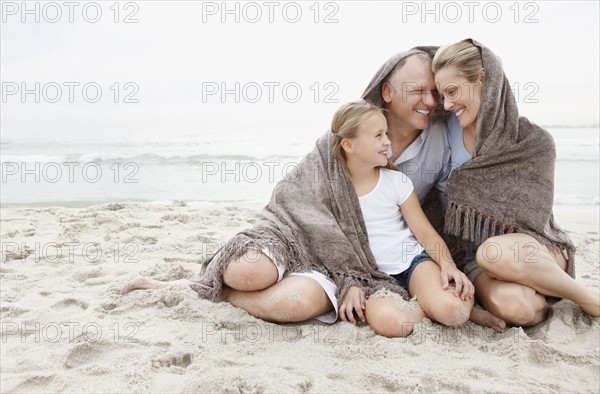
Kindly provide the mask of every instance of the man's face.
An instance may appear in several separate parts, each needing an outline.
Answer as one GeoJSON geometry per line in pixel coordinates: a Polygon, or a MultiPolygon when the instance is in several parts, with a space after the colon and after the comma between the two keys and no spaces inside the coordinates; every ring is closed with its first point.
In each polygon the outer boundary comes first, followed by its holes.
{"type": "Polygon", "coordinates": [[[418,56],[413,56],[409,57],[404,65],[393,74],[389,82],[384,85],[382,93],[388,109],[391,112],[387,115],[395,118],[392,124],[396,124],[406,130],[421,130],[427,128],[429,124],[429,120],[438,103],[438,97],[430,62],[418,56]]]}

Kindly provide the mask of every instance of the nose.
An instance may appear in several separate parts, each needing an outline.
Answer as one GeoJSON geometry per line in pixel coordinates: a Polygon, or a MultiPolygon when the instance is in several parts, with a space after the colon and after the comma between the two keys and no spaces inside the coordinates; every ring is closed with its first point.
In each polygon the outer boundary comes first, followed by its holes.
{"type": "Polygon", "coordinates": [[[426,105],[430,107],[435,107],[437,104],[437,98],[434,93],[435,92],[429,91],[424,93],[422,96],[422,102],[426,105]]]}
{"type": "Polygon", "coordinates": [[[384,139],[383,144],[386,146],[390,146],[391,144],[391,142],[388,136],[386,135],[384,139]]]}
{"type": "Polygon", "coordinates": [[[453,106],[453,102],[451,100],[445,99],[444,102],[444,109],[446,110],[450,110],[453,106]]]}

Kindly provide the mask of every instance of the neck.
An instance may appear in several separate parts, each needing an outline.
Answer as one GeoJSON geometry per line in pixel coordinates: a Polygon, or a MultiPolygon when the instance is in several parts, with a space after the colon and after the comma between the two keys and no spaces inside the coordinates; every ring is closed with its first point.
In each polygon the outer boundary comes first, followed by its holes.
{"type": "Polygon", "coordinates": [[[365,164],[355,162],[351,160],[346,160],[346,166],[353,183],[357,187],[361,182],[372,179],[373,177],[378,175],[379,169],[378,167],[370,167],[363,165],[365,164]]]}
{"type": "Polygon", "coordinates": [[[464,128],[464,132],[472,137],[476,136],[475,135],[476,126],[476,122],[473,122],[473,123],[464,128]]]}
{"type": "Polygon", "coordinates": [[[388,128],[388,136],[391,142],[392,152],[391,162],[395,162],[410,144],[411,144],[422,134],[422,130],[412,128],[405,125],[396,118],[392,116],[387,116],[388,128]]]}

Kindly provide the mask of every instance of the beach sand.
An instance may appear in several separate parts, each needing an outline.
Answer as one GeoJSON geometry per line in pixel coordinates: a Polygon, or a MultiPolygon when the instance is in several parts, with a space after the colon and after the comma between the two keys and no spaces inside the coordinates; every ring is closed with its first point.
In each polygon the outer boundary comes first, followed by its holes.
{"type": "MultiPolygon", "coordinates": [[[[330,326],[314,321],[300,324],[280,325],[263,322],[228,304],[203,301],[188,287],[119,294],[119,287],[140,273],[162,280],[194,277],[179,267],[178,262],[196,263],[234,234],[257,221],[260,204],[108,203],[85,208],[6,208],[1,211],[2,262],[0,267],[1,315],[1,392],[226,392],[231,393],[274,392],[600,392],[600,319],[590,317],[571,301],[561,300],[553,306],[549,320],[532,328],[511,328],[502,334],[468,323],[459,328],[446,328],[426,320],[407,339],[389,339],[376,335],[368,326],[356,327],[343,321],[330,326]]],[[[578,281],[590,287],[599,287],[599,265],[598,206],[556,212],[557,222],[570,233],[578,249],[576,267],[578,281]]]]}

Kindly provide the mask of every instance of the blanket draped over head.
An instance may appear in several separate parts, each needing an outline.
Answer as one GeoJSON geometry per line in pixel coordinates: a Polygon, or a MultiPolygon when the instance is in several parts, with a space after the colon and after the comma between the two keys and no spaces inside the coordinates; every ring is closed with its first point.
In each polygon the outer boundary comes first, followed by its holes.
{"type": "MultiPolygon", "coordinates": [[[[417,54],[426,54],[432,59],[439,47],[435,46],[417,46],[406,51],[400,52],[392,56],[381,66],[372,79],[363,93],[362,98],[371,102],[381,108],[385,108],[382,92],[383,83],[388,80],[390,75],[399,63],[408,57],[417,54]]],[[[435,229],[440,233],[443,231],[444,212],[439,200],[437,189],[433,188],[422,203],[422,207],[428,219],[435,229]]],[[[443,108],[443,104],[440,102],[431,116],[430,122],[439,119],[446,119],[449,115],[443,108]]],[[[404,81],[409,85],[401,88],[408,90],[415,90],[422,89],[422,87],[412,86],[410,81],[404,81]]]]}
{"type": "MultiPolygon", "coordinates": [[[[400,52],[391,57],[381,66],[372,79],[363,93],[362,97],[367,100],[380,107],[383,108],[382,86],[396,66],[399,63],[404,59],[412,55],[420,53],[425,53],[432,59],[439,47],[431,46],[417,46],[406,51],[400,52]]],[[[417,90],[418,87],[414,86],[407,86],[407,89],[412,89],[417,90]]]]}
{"type": "Polygon", "coordinates": [[[204,262],[203,271],[192,287],[201,297],[215,301],[222,301],[223,273],[229,260],[238,258],[248,249],[262,250],[267,249],[274,258],[290,272],[320,271],[337,285],[338,305],[351,285],[359,285],[364,289],[367,296],[382,288],[396,292],[407,298],[406,290],[397,285],[392,277],[378,271],[373,254],[369,246],[366,229],[358,199],[350,177],[343,163],[333,157],[332,150],[333,133],[329,131],[317,141],[315,148],[276,185],[269,203],[262,211],[262,219],[252,228],[236,235],[213,257],[204,262]]]}
{"type": "MultiPolygon", "coordinates": [[[[519,116],[517,105],[499,59],[493,52],[474,40],[470,41],[481,50],[485,75],[480,107],[477,118],[474,147],[474,157],[452,172],[449,179],[448,194],[448,208],[446,213],[444,231],[455,238],[464,249],[469,243],[479,244],[496,233],[503,234],[514,232],[528,234],[544,245],[552,249],[559,247],[566,250],[568,255],[567,273],[574,277],[574,245],[568,236],[556,223],[553,216],[555,145],[550,134],[524,117],[519,116]]],[[[468,87],[461,87],[463,95],[469,93],[468,87]]]]}

